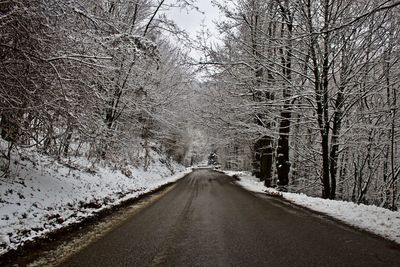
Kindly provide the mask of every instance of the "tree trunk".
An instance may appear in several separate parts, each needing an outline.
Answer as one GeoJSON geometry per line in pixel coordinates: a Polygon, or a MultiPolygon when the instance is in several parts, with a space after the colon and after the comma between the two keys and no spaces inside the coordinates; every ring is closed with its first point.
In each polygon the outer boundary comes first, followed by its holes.
{"type": "Polygon", "coordinates": [[[64,145],[63,156],[66,157],[68,156],[69,149],[72,137],[72,128],[71,130],[69,126],[68,130],[67,135],[65,139],[64,145]]]}
{"type": "MultiPolygon", "coordinates": [[[[293,55],[292,46],[293,18],[292,12],[289,9],[289,2],[285,0],[285,6],[280,5],[281,12],[283,17],[283,25],[286,25],[287,33],[287,42],[285,48],[285,52],[281,51],[282,65],[282,71],[286,80],[284,83],[283,96],[285,103],[283,107],[279,129],[279,137],[277,151],[277,167],[278,179],[277,186],[287,186],[289,182],[289,176],[291,164],[289,160],[289,154],[290,150],[289,145],[290,123],[292,107],[291,106],[291,100],[289,99],[292,95],[291,89],[292,75],[292,59],[293,55]]],[[[284,37],[284,31],[280,34],[284,37]]]]}
{"type": "Polygon", "coordinates": [[[335,111],[333,125],[331,141],[330,162],[330,173],[331,185],[329,197],[331,199],[335,199],[336,195],[336,180],[337,170],[338,154],[339,146],[338,142],[341,126],[343,101],[344,101],[343,93],[344,87],[340,87],[338,93],[335,104],[335,111]]]}
{"type": "Polygon", "coordinates": [[[287,107],[285,107],[281,115],[282,116],[279,129],[279,137],[277,151],[277,167],[278,179],[277,186],[287,186],[289,182],[290,163],[289,160],[289,142],[290,124],[291,112],[285,110],[291,110],[287,107]]]}
{"type": "Polygon", "coordinates": [[[260,142],[260,149],[259,147],[260,155],[260,179],[264,182],[265,186],[270,187],[272,186],[272,176],[273,154],[273,139],[269,136],[264,136],[259,140],[260,142]]]}

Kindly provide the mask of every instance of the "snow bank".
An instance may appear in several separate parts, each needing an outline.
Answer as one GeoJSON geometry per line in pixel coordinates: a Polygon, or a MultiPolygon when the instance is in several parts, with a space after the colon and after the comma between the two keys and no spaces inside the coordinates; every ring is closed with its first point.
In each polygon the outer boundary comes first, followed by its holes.
{"type": "Polygon", "coordinates": [[[32,152],[27,156],[19,157],[13,164],[11,169],[13,178],[0,178],[0,255],[23,244],[28,241],[45,235],[58,229],[80,221],[102,210],[117,205],[126,200],[137,197],[168,183],[176,181],[191,171],[175,163],[171,163],[168,168],[164,160],[156,153],[152,154],[153,161],[146,172],[142,168],[126,167],[123,173],[119,170],[113,170],[108,167],[97,167],[94,171],[91,163],[81,158],[77,158],[68,164],[55,161],[51,158],[32,152]]]}
{"type": "Polygon", "coordinates": [[[274,189],[265,187],[264,184],[255,177],[246,172],[236,172],[226,171],[225,173],[232,176],[236,175],[241,179],[237,183],[248,190],[263,193],[268,193],[274,195],[280,195],[284,198],[294,203],[328,215],[348,224],[368,231],[394,241],[400,244],[400,211],[396,212],[370,205],[358,204],[350,202],[333,200],[311,197],[302,194],[279,192],[274,189]]]}

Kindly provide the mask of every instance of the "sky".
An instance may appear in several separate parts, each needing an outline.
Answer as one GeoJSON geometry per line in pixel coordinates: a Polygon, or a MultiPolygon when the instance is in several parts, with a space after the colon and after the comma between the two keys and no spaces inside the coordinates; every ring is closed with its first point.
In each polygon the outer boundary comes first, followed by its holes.
{"type": "MultiPolygon", "coordinates": [[[[174,8],[168,11],[167,15],[170,19],[174,20],[177,25],[188,33],[191,38],[196,39],[196,37],[201,30],[203,25],[208,29],[213,36],[209,41],[216,41],[217,37],[217,31],[214,22],[220,18],[220,14],[218,8],[213,6],[210,0],[198,0],[196,4],[200,11],[194,10],[181,10],[178,8],[174,8]]],[[[195,58],[199,57],[199,53],[195,51],[190,52],[195,58]]]]}
{"type": "Polygon", "coordinates": [[[195,37],[197,32],[201,29],[201,25],[203,24],[209,28],[210,30],[215,32],[215,28],[213,24],[213,20],[217,20],[219,16],[219,12],[217,8],[212,5],[211,0],[198,0],[197,5],[200,10],[203,14],[196,10],[180,10],[179,8],[175,8],[171,9],[168,13],[169,17],[175,21],[179,27],[183,28],[189,33],[191,37],[195,37]]]}

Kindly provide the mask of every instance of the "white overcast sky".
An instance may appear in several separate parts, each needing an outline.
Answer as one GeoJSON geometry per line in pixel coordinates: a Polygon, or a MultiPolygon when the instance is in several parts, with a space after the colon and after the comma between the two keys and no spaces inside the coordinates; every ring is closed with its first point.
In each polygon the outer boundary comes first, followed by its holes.
{"type": "MultiPolygon", "coordinates": [[[[174,20],[178,27],[187,31],[191,38],[196,39],[197,33],[202,30],[202,25],[209,29],[209,30],[213,36],[210,41],[214,41],[217,36],[217,31],[213,22],[218,20],[221,17],[218,8],[212,5],[211,0],[197,0],[197,6],[201,12],[194,10],[181,10],[178,8],[174,8],[168,11],[167,15],[170,19],[174,20]]],[[[193,51],[193,52],[195,57],[197,53],[193,51]]]]}
{"type": "Polygon", "coordinates": [[[173,8],[168,12],[168,16],[176,22],[178,26],[186,30],[192,37],[196,37],[196,32],[201,29],[201,24],[205,24],[211,31],[215,30],[213,23],[213,20],[217,20],[219,16],[219,12],[217,8],[212,5],[211,0],[198,0],[197,3],[198,8],[205,14],[203,14],[195,10],[181,10],[178,8],[173,8]]]}

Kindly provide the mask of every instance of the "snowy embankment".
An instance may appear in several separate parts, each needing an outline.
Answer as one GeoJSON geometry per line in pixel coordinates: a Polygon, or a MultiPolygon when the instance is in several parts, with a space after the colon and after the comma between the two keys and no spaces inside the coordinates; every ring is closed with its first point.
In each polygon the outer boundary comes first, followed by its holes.
{"type": "Polygon", "coordinates": [[[253,176],[245,172],[241,172],[225,171],[225,173],[231,176],[236,175],[241,179],[237,183],[248,190],[256,192],[265,193],[276,196],[280,196],[291,202],[328,215],[345,223],[381,236],[396,242],[400,244],[400,211],[395,212],[383,208],[361,204],[357,204],[350,202],[343,201],[322,199],[323,198],[310,197],[303,194],[280,192],[274,189],[265,187],[263,183],[253,176]]]}
{"type": "Polygon", "coordinates": [[[120,170],[97,166],[94,170],[91,163],[81,158],[76,158],[65,163],[56,161],[51,158],[33,152],[28,155],[18,157],[11,167],[11,176],[16,178],[0,178],[0,255],[5,253],[22,245],[26,242],[45,235],[56,230],[81,221],[103,210],[117,205],[129,199],[135,198],[181,178],[191,171],[176,163],[167,164],[158,154],[154,153],[148,171],[130,166],[120,170]]]}

